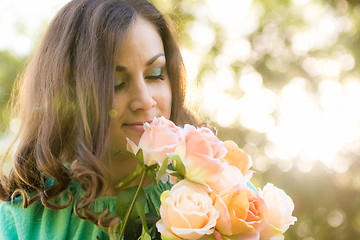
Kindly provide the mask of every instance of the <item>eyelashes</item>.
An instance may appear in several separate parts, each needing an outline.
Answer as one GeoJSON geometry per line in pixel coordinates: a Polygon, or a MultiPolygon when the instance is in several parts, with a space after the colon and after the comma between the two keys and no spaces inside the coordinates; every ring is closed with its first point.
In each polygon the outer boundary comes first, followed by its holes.
{"type": "Polygon", "coordinates": [[[115,91],[116,91],[122,88],[126,85],[126,82],[124,81],[120,81],[122,80],[118,77],[117,76],[114,80],[114,87],[115,91]]]}
{"type": "Polygon", "coordinates": [[[164,80],[163,69],[163,67],[154,67],[151,72],[150,75],[146,76],[145,75],[145,79],[155,80],[157,79],[164,80]]]}
{"type": "MultiPolygon", "coordinates": [[[[145,74],[144,79],[153,81],[154,80],[164,80],[165,78],[163,71],[164,73],[164,68],[162,67],[155,67],[151,69],[150,70],[150,71],[145,72],[145,74]]],[[[119,90],[125,87],[126,85],[129,81],[129,76],[126,74],[124,73],[120,74],[124,77],[115,77],[114,82],[114,87],[115,91],[119,90]]]]}

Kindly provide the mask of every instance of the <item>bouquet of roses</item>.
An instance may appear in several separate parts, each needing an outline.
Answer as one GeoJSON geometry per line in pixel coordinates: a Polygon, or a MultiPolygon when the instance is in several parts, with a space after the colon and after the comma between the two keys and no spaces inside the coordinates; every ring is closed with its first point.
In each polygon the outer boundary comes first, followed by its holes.
{"type": "Polygon", "coordinates": [[[137,212],[143,227],[141,239],[151,239],[152,234],[148,228],[148,220],[144,213],[144,194],[142,188],[142,184],[146,175],[150,176],[157,184],[161,179],[165,181],[169,179],[174,184],[172,188],[161,195],[160,220],[156,219],[156,227],[163,240],[184,239],[257,239],[284,239],[283,234],[296,220],[292,215],[294,204],[290,197],[282,190],[269,183],[262,189],[257,189],[249,182],[254,172],[250,170],[252,162],[249,156],[232,141],[221,142],[210,129],[205,127],[197,128],[191,125],[185,125],[182,129],[164,117],[154,119],[152,123],[144,123],[144,132],[138,145],[128,139],[128,149],[134,157],[139,160],[138,168],[120,182],[119,186],[124,187],[141,175],[140,185],[130,194],[124,190],[119,194],[117,208],[122,207],[118,212],[122,220],[120,228],[120,238],[123,236],[127,223],[133,212],[137,212]],[[124,199],[128,199],[128,203],[124,205],[124,199]]]}

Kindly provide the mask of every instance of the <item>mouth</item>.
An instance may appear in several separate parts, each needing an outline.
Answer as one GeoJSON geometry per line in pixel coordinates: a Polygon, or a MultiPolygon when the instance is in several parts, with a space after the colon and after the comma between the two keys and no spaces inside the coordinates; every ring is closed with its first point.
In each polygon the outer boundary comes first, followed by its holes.
{"type": "Polygon", "coordinates": [[[124,127],[127,129],[138,132],[144,132],[144,124],[146,123],[150,123],[153,121],[152,120],[148,121],[140,122],[124,123],[123,126],[124,127]]]}

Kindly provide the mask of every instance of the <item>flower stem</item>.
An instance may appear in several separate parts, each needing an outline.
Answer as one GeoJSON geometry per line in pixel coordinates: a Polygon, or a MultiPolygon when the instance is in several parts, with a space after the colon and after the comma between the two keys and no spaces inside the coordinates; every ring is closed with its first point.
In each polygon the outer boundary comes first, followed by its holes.
{"type": "Polygon", "coordinates": [[[124,235],[125,229],[131,213],[133,209],[137,198],[139,194],[140,190],[141,189],[147,173],[148,172],[148,168],[149,167],[145,166],[144,170],[143,170],[139,185],[138,186],[137,190],[133,198],[132,202],[128,211],[126,214],[122,227],[120,233],[119,240],[121,240],[123,235],[124,235]]]}

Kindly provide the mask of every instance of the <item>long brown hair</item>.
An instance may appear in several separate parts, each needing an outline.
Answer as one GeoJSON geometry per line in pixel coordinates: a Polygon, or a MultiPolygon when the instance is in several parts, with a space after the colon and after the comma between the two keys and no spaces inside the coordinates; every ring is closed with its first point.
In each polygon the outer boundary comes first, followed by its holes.
{"type": "Polygon", "coordinates": [[[54,206],[48,201],[65,192],[71,181],[77,181],[86,193],[76,202],[74,210],[79,216],[102,225],[106,225],[86,210],[107,188],[107,168],[102,160],[108,147],[110,118],[109,113],[112,106],[114,91],[114,75],[115,63],[123,38],[137,15],[149,21],[157,28],[164,45],[166,63],[172,90],[172,111],[170,119],[180,126],[185,123],[198,124],[197,118],[189,112],[184,104],[185,94],[185,70],[179,49],[167,20],[153,5],[145,0],[73,0],[61,9],[50,24],[37,50],[33,56],[20,80],[20,85],[17,102],[20,127],[17,139],[19,144],[14,157],[13,166],[8,176],[1,176],[0,199],[7,201],[22,194],[25,208],[39,199],[45,207],[56,209],[68,206],[54,206]],[[45,184],[48,179],[53,181],[52,185],[45,184]],[[28,193],[34,193],[31,198],[26,197],[28,193]]]}

